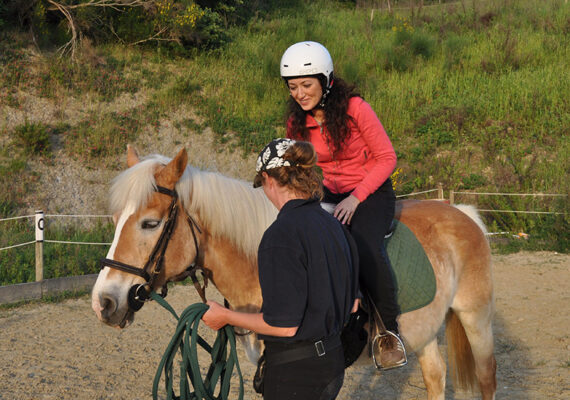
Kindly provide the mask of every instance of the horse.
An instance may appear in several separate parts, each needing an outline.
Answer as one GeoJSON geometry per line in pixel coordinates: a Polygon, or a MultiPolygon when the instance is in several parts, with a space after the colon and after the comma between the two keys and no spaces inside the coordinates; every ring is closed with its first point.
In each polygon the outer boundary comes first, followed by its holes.
{"type": "MultiPolygon", "coordinates": [[[[269,202],[261,189],[255,189],[246,182],[189,166],[186,150],[182,149],[173,159],[156,154],[140,159],[134,148],[127,146],[127,169],[114,178],[110,192],[110,203],[116,228],[112,244],[92,291],[92,307],[99,320],[113,327],[124,328],[133,322],[135,312],[146,298],[145,293],[165,286],[168,282],[184,279],[198,266],[226,299],[232,309],[248,312],[259,312],[262,300],[257,267],[257,248],[264,231],[276,219],[277,211],[269,202]]],[[[433,267],[437,286],[434,299],[425,307],[403,314],[399,318],[400,333],[408,349],[417,354],[427,392],[427,399],[444,399],[446,380],[446,364],[438,349],[437,333],[445,323],[450,367],[456,388],[479,389],[483,400],[495,399],[496,388],[496,367],[492,328],[494,305],[490,248],[484,233],[484,226],[474,209],[459,209],[439,201],[402,200],[397,202],[396,218],[410,228],[423,247],[433,267]]],[[[260,355],[261,343],[252,334],[243,342],[249,359],[255,363],[260,355]]]]}

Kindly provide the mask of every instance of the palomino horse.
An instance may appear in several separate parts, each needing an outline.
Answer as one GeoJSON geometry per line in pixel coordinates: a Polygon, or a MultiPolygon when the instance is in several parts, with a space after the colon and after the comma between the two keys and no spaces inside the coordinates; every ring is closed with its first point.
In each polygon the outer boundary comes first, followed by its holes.
{"type": "MultiPolygon", "coordinates": [[[[274,219],[277,212],[259,189],[254,189],[247,183],[187,166],[187,154],[183,148],[172,161],[159,155],[140,160],[133,149],[129,148],[127,158],[129,168],[115,179],[111,189],[111,206],[115,216],[116,230],[105,266],[101,271],[92,292],[92,306],[99,319],[109,325],[123,328],[132,322],[144,292],[160,288],[170,281],[182,279],[188,275],[188,266],[199,265],[234,309],[254,312],[260,309],[261,296],[257,273],[256,256],[258,244],[264,231],[274,219]],[[184,210],[178,214],[172,211],[177,208],[184,210]],[[163,261],[156,261],[156,252],[163,261]]],[[[445,389],[446,365],[438,350],[436,335],[445,321],[448,341],[448,354],[456,383],[461,386],[478,386],[483,399],[494,399],[496,388],[495,363],[491,322],[493,314],[493,297],[490,250],[478,217],[470,217],[456,208],[437,201],[406,201],[398,202],[396,216],[411,229],[425,249],[434,269],[437,288],[434,300],[423,308],[401,315],[399,322],[401,334],[408,348],[417,353],[429,399],[444,399],[445,389]]],[[[260,353],[253,338],[249,343],[244,343],[251,360],[256,360],[260,353]]]]}

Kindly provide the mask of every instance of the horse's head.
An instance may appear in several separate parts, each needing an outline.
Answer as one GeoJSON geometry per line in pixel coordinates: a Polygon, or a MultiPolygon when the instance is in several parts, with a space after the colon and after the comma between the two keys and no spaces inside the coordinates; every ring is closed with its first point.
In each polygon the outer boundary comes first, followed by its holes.
{"type": "Polygon", "coordinates": [[[129,146],[127,153],[127,163],[129,168],[115,179],[111,192],[111,205],[114,210],[115,234],[112,244],[92,292],[92,307],[100,320],[108,325],[124,328],[134,320],[134,312],[140,308],[151,290],[157,290],[165,286],[167,282],[180,280],[188,277],[188,269],[196,262],[201,234],[197,224],[184,210],[175,188],[177,183],[185,172],[187,164],[187,153],[183,148],[174,159],[169,161],[161,156],[140,161],[135,151],[129,146]],[[188,237],[194,237],[194,246],[188,246],[186,242],[188,237]]]}

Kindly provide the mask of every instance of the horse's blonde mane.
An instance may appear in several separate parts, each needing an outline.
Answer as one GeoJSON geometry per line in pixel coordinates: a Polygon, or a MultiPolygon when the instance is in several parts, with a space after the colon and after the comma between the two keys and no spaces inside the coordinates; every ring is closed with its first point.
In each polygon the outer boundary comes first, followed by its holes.
{"type": "MultiPolygon", "coordinates": [[[[276,217],[277,210],[267,199],[261,189],[253,189],[251,184],[224,176],[218,173],[203,171],[189,165],[175,187],[188,214],[196,215],[212,236],[226,238],[241,252],[252,259],[256,258],[258,246],[264,231],[276,217]]],[[[159,168],[167,164],[171,159],[158,155],[152,155],[124,171],[113,180],[110,197],[110,205],[113,213],[120,212],[129,204],[136,209],[145,207],[156,187],[154,175],[159,168]]]]}

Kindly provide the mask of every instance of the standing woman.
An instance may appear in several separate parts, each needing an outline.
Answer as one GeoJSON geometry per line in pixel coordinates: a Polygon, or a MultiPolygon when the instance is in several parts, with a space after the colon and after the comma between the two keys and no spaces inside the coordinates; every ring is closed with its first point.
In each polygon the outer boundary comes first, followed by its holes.
{"type": "Polygon", "coordinates": [[[355,300],[358,288],[358,264],[355,244],[339,222],[320,207],[319,201],[322,196],[321,182],[315,169],[316,154],[311,143],[276,138],[264,148],[258,157],[254,187],[262,186],[265,194],[279,211],[277,218],[263,235],[258,252],[258,269],[263,301],[261,312],[254,314],[231,311],[212,301],[207,302],[210,307],[202,319],[211,328],[218,329],[228,324],[254,331],[264,340],[266,365],[263,387],[264,400],[331,400],[336,398],[344,380],[344,352],[341,344],[340,333],[355,305],[355,300]]]}
{"type": "Polygon", "coordinates": [[[323,170],[324,202],[337,204],[332,214],[344,224],[348,224],[358,247],[361,284],[366,290],[379,311],[387,330],[395,334],[379,342],[379,347],[374,349],[376,362],[384,369],[405,365],[407,361],[403,344],[399,338],[397,319],[401,309],[397,303],[395,280],[384,245],[384,237],[390,227],[395,211],[395,198],[390,177],[396,165],[396,154],[382,125],[372,108],[355,92],[355,88],[333,74],[333,62],[328,50],[319,43],[307,41],[294,44],[286,50],[281,59],[280,72],[288,87],[290,94],[288,109],[287,137],[307,141],[313,144],[318,155],[318,165],[323,170]]]}

